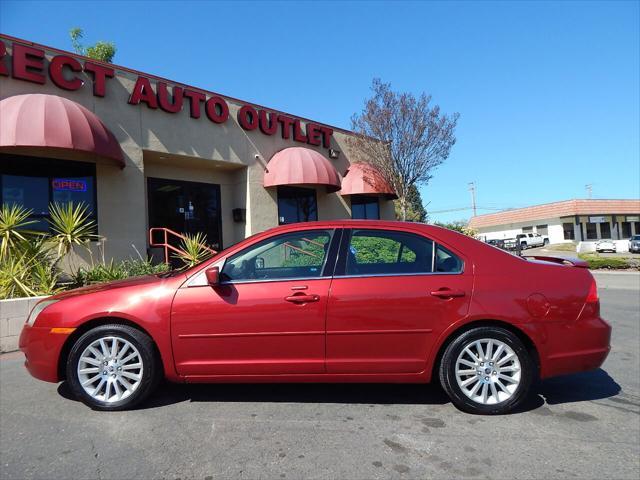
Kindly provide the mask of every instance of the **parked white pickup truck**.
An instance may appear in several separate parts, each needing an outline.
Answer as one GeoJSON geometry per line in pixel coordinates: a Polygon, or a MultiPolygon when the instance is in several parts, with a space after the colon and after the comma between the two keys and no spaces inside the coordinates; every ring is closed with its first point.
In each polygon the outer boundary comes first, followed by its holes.
{"type": "Polygon", "coordinates": [[[524,249],[538,247],[549,244],[549,240],[548,237],[542,236],[536,233],[523,233],[518,235],[514,238],[504,240],[505,248],[510,249],[515,249],[519,243],[521,249],[524,249]]]}

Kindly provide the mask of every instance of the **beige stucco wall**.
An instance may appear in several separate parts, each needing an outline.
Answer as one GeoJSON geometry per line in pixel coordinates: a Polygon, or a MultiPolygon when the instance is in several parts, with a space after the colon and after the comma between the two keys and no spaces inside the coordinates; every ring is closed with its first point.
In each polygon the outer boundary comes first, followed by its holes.
{"type": "MultiPolygon", "coordinates": [[[[287,147],[302,146],[316,150],[328,158],[327,149],[282,139],[279,133],[268,137],[258,130],[244,131],[236,121],[237,112],[242,104],[225,97],[231,113],[225,124],[215,124],[206,117],[203,104],[201,117],[195,120],[189,116],[189,105],[186,99],[182,111],[173,114],[149,108],[145,104],[131,105],[127,103],[138,74],[116,68],[116,77],[108,80],[105,98],[92,96],[92,78],[83,73],[78,74],[86,83],[79,91],[68,91],[58,88],[48,78],[45,86],[0,75],[0,99],[24,93],[45,93],[65,97],[84,106],[95,113],[114,134],[123,149],[126,165],[124,169],[102,162],[97,165],[98,214],[100,234],[108,237],[108,255],[117,258],[132,256],[132,243],[143,253],[147,245],[146,177],[151,176],[221,184],[223,242],[227,246],[249,235],[278,225],[276,189],[265,189],[262,185],[265,165],[275,153],[287,147]],[[247,208],[247,222],[238,224],[232,221],[232,208],[247,208]],[[159,156],[165,156],[168,160],[159,161],[159,156]]],[[[325,188],[317,188],[319,219],[350,218],[350,201],[335,193],[327,194],[325,188]]],[[[329,159],[342,176],[349,166],[345,132],[333,131],[332,147],[342,152],[338,159],[329,159]]],[[[394,219],[392,201],[380,200],[381,219],[394,219]]],[[[11,41],[4,40],[7,49],[11,54],[11,41]]],[[[47,51],[47,59],[60,52],[47,51]]],[[[72,154],[64,157],[56,154],[57,158],[73,158],[72,154]]]]}

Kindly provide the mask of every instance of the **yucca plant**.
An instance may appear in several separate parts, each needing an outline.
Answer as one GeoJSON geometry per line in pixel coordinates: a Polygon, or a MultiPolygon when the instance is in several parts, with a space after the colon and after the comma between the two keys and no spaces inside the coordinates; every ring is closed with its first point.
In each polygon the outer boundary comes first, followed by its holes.
{"type": "Polygon", "coordinates": [[[201,232],[199,232],[194,235],[186,234],[184,239],[182,239],[179,248],[182,253],[177,253],[173,256],[177,258],[188,268],[192,267],[204,261],[212,256],[212,252],[206,245],[207,240],[206,235],[201,232]]]}
{"type": "Polygon", "coordinates": [[[52,295],[62,290],[62,286],[59,285],[60,279],[60,273],[59,269],[49,264],[38,262],[36,261],[33,265],[30,272],[30,288],[38,295],[52,295]]]}
{"type": "Polygon", "coordinates": [[[12,254],[4,256],[0,259],[0,299],[35,296],[36,292],[30,287],[31,279],[31,270],[34,262],[28,258],[25,252],[12,252],[12,254]]]}
{"type": "Polygon", "coordinates": [[[0,256],[4,257],[9,254],[11,250],[18,242],[22,242],[41,234],[41,233],[24,228],[37,222],[33,220],[27,220],[33,211],[16,204],[3,204],[0,208],[0,256]]]}
{"type": "Polygon", "coordinates": [[[60,259],[69,253],[74,246],[88,247],[90,241],[100,238],[95,233],[96,226],[94,221],[90,219],[86,205],[82,203],[76,204],[72,202],[62,204],[54,203],[49,205],[51,232],[50,240],[56,245],[57,249],[58,259],[60,259]]]}
{"type": "Polygon", "coordinates": [[[10,254],[0,258],[0,299],[40,295],[50,295],[62,290],[59,286],[60,271],[53,263],[53,256],[51,250],[51,246],[46,243],[46,239],[40,235],[32,239],[16,242],[10,250],[10,254]]]}

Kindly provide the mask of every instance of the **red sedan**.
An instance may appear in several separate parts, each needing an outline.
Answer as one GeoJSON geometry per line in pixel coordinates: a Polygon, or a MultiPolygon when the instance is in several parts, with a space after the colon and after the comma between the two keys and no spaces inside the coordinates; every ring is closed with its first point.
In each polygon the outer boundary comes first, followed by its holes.
{"type": "Polygon", "coordinates": [[[54,383],[66,379],[76,396],[94,409],[118,410],[132,407],[150,394],[162,377],[175,382],[377,382],[422,383],[439,380],[456,407],[469,412],[491,414],[508,412],[524,400],[534,379],[597,368],[606,360],[612,328],[600,317],[596,282],[583,262],[544,257],[524,259],[449,230],[422,224],[374,221],[333,221],[295,224],[276,228],[249,238],[190,270],[96,285],[52,296],[36,305],[22,331],[20,347],[26,356],[25,366],[34,377],[54,383]]]}

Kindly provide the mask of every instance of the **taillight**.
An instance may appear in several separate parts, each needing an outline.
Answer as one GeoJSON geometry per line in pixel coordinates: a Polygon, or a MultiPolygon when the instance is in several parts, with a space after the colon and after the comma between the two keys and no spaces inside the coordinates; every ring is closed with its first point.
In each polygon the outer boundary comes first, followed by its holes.
{"type": "Polygon", "coordinates": [[[595,279],[592,279],[592,281],[590,287],[589,292],[586,299],[586,303],[597,303],[599,300],[597,288],[597,285],[595,279]]]}

